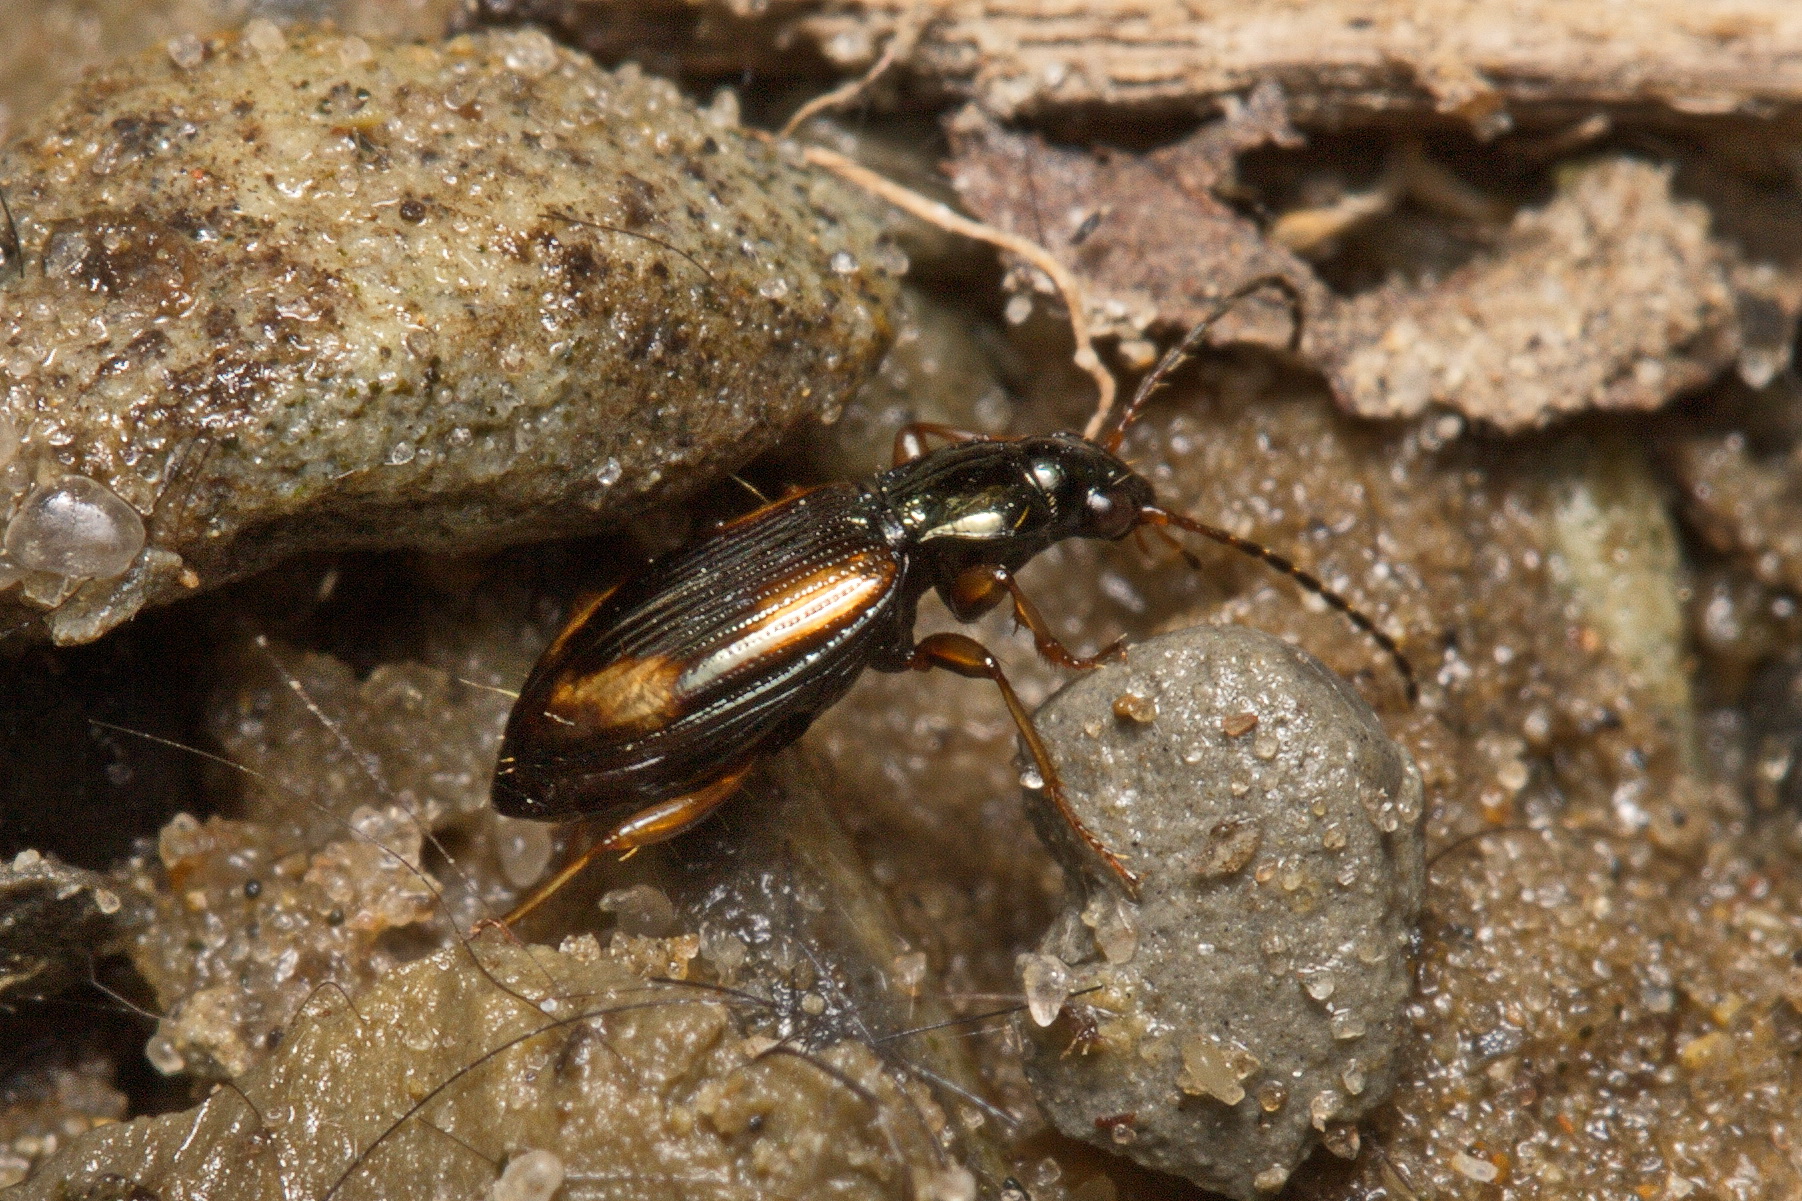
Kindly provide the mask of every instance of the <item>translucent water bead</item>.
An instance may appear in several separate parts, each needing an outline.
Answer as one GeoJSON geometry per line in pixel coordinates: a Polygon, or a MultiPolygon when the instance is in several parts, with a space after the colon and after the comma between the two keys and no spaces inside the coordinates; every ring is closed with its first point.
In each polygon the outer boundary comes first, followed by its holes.
{"type": "Polygon", "coordinates": [[[112,578],[125,572],[145,544],[146,532],[141,516],[118,495],[86,476],[70,475],[51,485],[39,485],[31,490],[5,531],[4,546],[7,558],[19,567],[75,578],[112,578]]]}

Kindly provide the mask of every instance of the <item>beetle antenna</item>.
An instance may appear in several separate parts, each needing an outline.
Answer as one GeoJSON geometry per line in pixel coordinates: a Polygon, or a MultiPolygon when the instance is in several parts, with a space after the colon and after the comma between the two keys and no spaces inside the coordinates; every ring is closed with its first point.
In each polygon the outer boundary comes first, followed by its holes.
{"type": "MultiPolygon", "coordinates": [[[[1186,362],[1204,342],[1214,326],[1242,300],[1256,293],[1269,290],[1281,293],[1290,311],[1291,331],[1286,350],[1294,354],[1299,348],[1304,327],[1304,304],[1298,288],[1285,277],[1273,274],[1256,278],[1240,286],[1217,302],[1212,311],[1191,329],[1177,346],[1167,353],[1141,382],[1102,445],[1110,452],[1116,452],[1143,405],[1174,371],[1186,362]]],[[[1099,411],[1083,435],[1093,442],[1099,436],[1102,415],[1099,411]]]]}
{"type": "Polygon", "coordinates": [[[1151,506],[1140,509],[1140,524],[1150,527],[1178,550],[1188,564],[1198,571],[1204,570],[1202,562],[1164,527],[1172,526],[1201,535],[1261,561],[1296,580],[1299,584],[1345,616],[1354,626],[1367,635],[1390,657],[1403,681],[1407,700],[1411,706],[1418,701],[1418,687],[1413,667],[1392,637],[1376,626],[1372,620],[1343,596],[1322,582],[1318,577],[1294,564],[1291,560],[1257,542],[1189,517],[1151,506]]]}

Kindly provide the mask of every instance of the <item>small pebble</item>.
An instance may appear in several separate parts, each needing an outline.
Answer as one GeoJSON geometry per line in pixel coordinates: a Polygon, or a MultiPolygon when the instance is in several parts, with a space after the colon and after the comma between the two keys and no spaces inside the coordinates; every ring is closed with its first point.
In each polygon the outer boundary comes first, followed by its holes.
{"type": "Polygon", "coordinates": [[[490,1201],[548,1201],[564,1183],[565,1170],[562,1160],[550,1152],[535,1149],[516,1153],[510,1157],[503,1171],[490,1190],[490,1201]]]}
{"type": "Polygon", "coordinates": [[[1233,875],[1243,869],[1255,855],[1262,836],[1257,825],[1253,822],[1228,820],[1216,823],[1209,833],[1199,864],[1199,873],[1206,879],[1233,875]]]}
{"type": "Polygon", "coordinates": [[[1081,915],[1081,921],[1092,931],[1096,945],[1109,963],[1118,964],[1131,961],[1137,949],[1137,931],[1131,903],[1110,890],[1095,893],[1081,915]]]}
{"type": "Polygon", "coordinates": [[[261,58],[268,60],[280,55],[287,47],[286,37],[280,27],[274,22],[266,18],[255,18],[244,25],[242,34],[243,44],[251,51],[261,58]]]}
{"type": "Polygon", "coordinates": [[[913,951],[899,954],[893,957],[892,964],[893,982],[896,989],[906,996],[915,997],[919,995],[928,965],[927,957],[923,952],[913,951]]]}
{"type": "Polygon", "coordinates": [[[1323,1134],[1322,1143],[1330,1153],[1339,1158],[1350,1160],[1357,1157],[1361,1144],[1358,1128],[1354,1125],[1330,1125],[1323,1134]]]}
{"type": "Polygon", "coordinates": [[[1462,1152],[1456,1152],[1451,1159],[1451,1167],[1462,1175],[1474,1181],[1485,1184],[1494,1182],[1499,1176],[1499,1170],[1496,1165],[1486,1160],[1474,1157],[1462,1152]]]}
{"type": "Polygon", "coordinates": [[[1221,726],[1222,731],[1228,738],[1237,738],[1253,730],[1258,724],[1258,716],[1254,713],[1246,712],[1228,716],[1222,719],[1221,726]]]}
{"type": "Polygon", "coordinates": [[[1158,708],[1155,701],[1147,697],[1131,692],[1123,692],[1113,700],[1112,710],[1116,718],[1140,724],[1149,724],[1155,721],[1158,715],[1158,708]]]}
{"type": "Polygon", "coordinates": [[[932,1201],[974,1201],[977,1196],[977,1184],[973,1174],[961,1166],[953,1164],[947,1167],[932,1179],[926,1191],[932,1201]]]}
{"type": "Polygon", "coordinates": [[[1259,1193],[1274,1193],[1281,1189],[1288,1180],[1290,1169],[1282,1166],[1272,1166],[1260,1172],[1253,1178],[1253,1185],[1259,1193]]]}

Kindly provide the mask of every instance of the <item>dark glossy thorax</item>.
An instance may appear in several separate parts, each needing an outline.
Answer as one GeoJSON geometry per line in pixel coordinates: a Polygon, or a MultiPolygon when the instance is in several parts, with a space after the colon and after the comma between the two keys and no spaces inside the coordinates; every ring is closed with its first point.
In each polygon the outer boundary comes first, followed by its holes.
{"type": "Polygon", "coordinates": [[[927,581],[920,588],[947,581],[975,565],[993,565],[1015,570],[1054,543],[1073,537],[1116,539],[1128,529],[1140,506],[1153,501],[1151,488],[1114,455],[1071,434],[965,443],[944,447],[882,473],[866,485],[903,531],[911,576],[927,581]]]}

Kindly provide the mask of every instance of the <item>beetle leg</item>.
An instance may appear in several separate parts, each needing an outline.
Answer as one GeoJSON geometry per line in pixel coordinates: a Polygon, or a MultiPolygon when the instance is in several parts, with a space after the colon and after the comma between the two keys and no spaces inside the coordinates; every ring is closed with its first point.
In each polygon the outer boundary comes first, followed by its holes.
{"type": "Polygon", "coordinates": [[[952,443],[995,440],[991,435],[964,430],[942,424],[926,422],[917,422],[904,425],[897,431],[894,443],[893,461],[896,466],[918,459],[926,453],[925,437],[934,436],[952,443]]]}
{"type": "Polygon", "coordinates": [[[1119,639],[1093,656],[1080,656],[1071,651],[1057,638],[1044,618],[1027,596],[1010,570],[1000,565],[979,565],[962,572],[944,593],[948,606],[960,621],[971,622],[1011,596],[1016,625],[1027,629],[1033,637],[1038,655],[1056,665],[1071,670],[1091,670],[1125,653],[1124,639],[1119,639]]]}
{"type": "Polygon", "coordinates": [[[1062,818],[1081,841],[1096,853],[1123,883],[1134,901],[1139,896],[1139,878],[1125,866],[1124,860],[1083,823],[1067,799],[1048,750],[1033,724],[1031,718],[991,652],[973,639],[959,633],[938,633],[921,640],[914,648],[907,665],[914,670],[946,669],[968,678],[988,678],[997,685],[1048,793],[1062,818]]]}
{"type": "Polygon", "coordinates": [[[541,884],[500,921],[504,926],[511,927],[538,907],[585,868],[596,857],[610,851],[623,851],[626,858],[642,847],[673,838],[699,822],[737,791],[752,764],[746,764],[697,791],[650,805],[634,813],[614,827],[611,832],[592,843],[548,880],[541,884]]]}

